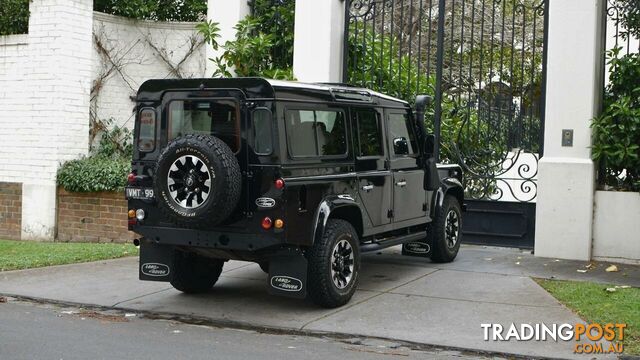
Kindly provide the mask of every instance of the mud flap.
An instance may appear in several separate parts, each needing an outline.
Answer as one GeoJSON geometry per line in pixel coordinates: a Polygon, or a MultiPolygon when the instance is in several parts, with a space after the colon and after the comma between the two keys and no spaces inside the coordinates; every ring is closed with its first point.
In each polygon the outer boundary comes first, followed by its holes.
{"type": "Polygon", "coordinates": [[[305,298],[307,291],[307,260],[299,249],[284,249],[269,258],[269,267],[268,286],[269,294],[295,298],[305,298]]]}
{"type": "Polygon", "coordinates": [[[174,250],[174,246],[160,245],[154,244],[148,241],[142,240],[140,245],[139,278],[140,280],[153,281],[159,281],[166,282],[170,281],[173,275],[172,273],[174,250]]]}
{"type": "Polygon", "coordinates": [[[425,257],[430,258],[432,253],[432,240],[428,237],[424,237],[426,238],[419,241],[414,241],[402,244],[402,255],[420,257],[425,257]]]}

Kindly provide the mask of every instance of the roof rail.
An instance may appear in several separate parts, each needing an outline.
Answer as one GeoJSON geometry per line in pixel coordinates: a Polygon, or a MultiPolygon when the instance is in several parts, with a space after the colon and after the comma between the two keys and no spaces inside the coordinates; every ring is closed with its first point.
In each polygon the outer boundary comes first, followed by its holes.
{"type": "Polygon", "coordinates": [[[337,86],[351,88],[362,88],[359,86],[353,85],[351,84],[335,82],[317,82],[314,84],[322,85],[333,86],[337,86]]]}
{"type": "Polygon", "coordinates": [[[354,89],[334,88],[330,88],[330,92],[333,98],[338,101],[345,101],[368,102],[372,102],[372,95],[370,91],[362,89],[354,89]]]}

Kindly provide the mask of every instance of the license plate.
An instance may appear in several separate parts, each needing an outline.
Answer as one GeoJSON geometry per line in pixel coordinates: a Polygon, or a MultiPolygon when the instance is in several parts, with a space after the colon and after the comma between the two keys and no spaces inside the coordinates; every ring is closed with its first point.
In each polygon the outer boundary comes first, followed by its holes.
{"type": "Polygon", "coordinates": [[[125,190],[125,194],[127,199],[153,199],[154,197],[154,193],[153,189],[149,188],[144,188],[126,187],[125,190]]]}

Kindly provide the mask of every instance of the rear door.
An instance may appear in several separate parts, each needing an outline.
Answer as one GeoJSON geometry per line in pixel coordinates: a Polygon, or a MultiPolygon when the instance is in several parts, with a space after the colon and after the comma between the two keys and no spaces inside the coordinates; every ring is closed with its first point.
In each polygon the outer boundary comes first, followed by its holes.
{"type": "Polygon", "coordinates": [[[358,175],[358,190],[373,227],[388,224],[392,221],[389,216],[392,203],[392,175],[387,167],[383,134],[382,112],[372,108],[354,108],[352,111],[355,139],[356,170],[358,175]]]}
{"type": "Polygon", "coordinates": [[[409,114],[403,110],[386,110],[387,124],[387,140],[390,153],[389,161],[393,179],[393,219],[399,228],[410,224],[401,222],[416,219],[425,219],[426,213],[426,193],[423,188],[425,174],[419,163],[419,150],[416,138],[409,114]]]}

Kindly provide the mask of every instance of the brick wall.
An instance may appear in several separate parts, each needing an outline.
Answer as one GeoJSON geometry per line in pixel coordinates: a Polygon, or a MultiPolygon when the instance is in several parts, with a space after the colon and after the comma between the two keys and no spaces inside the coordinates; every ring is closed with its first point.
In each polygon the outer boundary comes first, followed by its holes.
{"type": "Polygon", "coordinates": [[[68,192],[62,189],[58,189],[57,226],[58,232],[57,241],[85,242],[129,242],[136,236],[127,230],[127,202],[121,192],[79,193],[68,192]]]}
{"type": "Polygon", "coordinates": [[[22,185],[19,183],[12,183],[0,182],[0,239],[20,239],[21,233],[21,223],[22,203],[21,199],[22,193],[22,185]]]}

